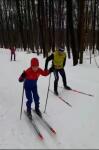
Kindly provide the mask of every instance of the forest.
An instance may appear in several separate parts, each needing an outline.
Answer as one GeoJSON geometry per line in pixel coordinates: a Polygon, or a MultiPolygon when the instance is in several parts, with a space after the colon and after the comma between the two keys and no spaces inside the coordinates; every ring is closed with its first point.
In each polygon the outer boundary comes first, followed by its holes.
{"type": "Polygon", "coordinates": [[[67,48],[68,58],[71,58],[71,54],[72,54],[73,60],[73,65],[75,65],[79,63],[82,64],[83,62],[83,52],[87,49],[89,49],[94,55],[96,48],[99,51],[99,1],[97,0],[0,0],[0,47],[3,48],[8,48],[14,46],[17,48],[23,48],[25,52],[26,51],[30,50],[34,53],[35,51],[38,55],[43,52],[43,57],[47,57],[50,51],[54,52],[57,47],[67,48]]]}

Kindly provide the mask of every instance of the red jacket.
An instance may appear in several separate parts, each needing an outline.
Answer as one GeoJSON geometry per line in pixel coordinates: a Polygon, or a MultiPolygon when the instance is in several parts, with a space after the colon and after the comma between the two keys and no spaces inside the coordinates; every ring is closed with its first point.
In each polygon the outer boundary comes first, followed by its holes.
{"type": "Polygon", "coordinates": [[[37,68],[39,69],[35,72],[33,71],[31,67],[29,68],[25,71],[24,72],[24,77],[21,75],[19,79],[19,81],[22,81],[23,79],[24,78],[28,80],[37,80],[40,75],[45,76],[49,75],[49,71],[47,69],[46,71],[41,69],[42,68],[37,68]]]}
{"type": "Polygon", "coordinates": [[[13,46],[11,49],[10,47],[11,53],[15,53],[16,50],[13,46]]]}

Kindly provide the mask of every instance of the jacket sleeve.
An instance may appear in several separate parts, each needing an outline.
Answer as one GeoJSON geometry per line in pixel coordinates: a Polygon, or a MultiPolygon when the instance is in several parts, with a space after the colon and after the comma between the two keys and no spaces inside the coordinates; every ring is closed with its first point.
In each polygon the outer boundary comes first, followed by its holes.
{"type": "Polygon", "coordinates": [[[54,59],[54,54],[52,54],[48,57],[47,58],[45,62],[45,69],[46,71],[48,67],[48,63],[49,61],[54,59]]]}
{"type": "Polygon", "coordinates": [[[49,70],[42,70],[40,67],[39,70],[40,75],[44,76],[48,76],[50,74],[49,70]]]}
{"type": "Polygon", "coordinates": [[[23,82],[25,80],[26,76],[26,74],[24,70],[23,72],[19,78],[19,82],[23,82]]]}
{"type": "Polygon", "coordinates": [[[63,64],[63,68],[65,66],[66,62],[66,56],[65,56],[63,64]]]}

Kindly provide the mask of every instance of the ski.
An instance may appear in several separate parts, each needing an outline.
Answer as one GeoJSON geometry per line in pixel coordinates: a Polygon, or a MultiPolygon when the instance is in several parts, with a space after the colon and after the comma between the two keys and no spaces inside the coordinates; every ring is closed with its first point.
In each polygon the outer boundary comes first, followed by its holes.
{"type": "MultiPolygon", "coordinates": [[[[70,107],[72,107],[72,105],[63,99],[61,96],[57,95],[56,95],[59,99],[65,103],[70,107]]],[[[51,90],[49,91],[55,95],[53,91],[51,90]]]]}
{"type": "Polygon", "coordinates": [[[72,91],[82,94],[89,96],[94,97],[94,95],[86,93],[73,89],[70,91],[72,91]]]}
{"type": "Polygon", "coordinates": [[[56,134],[55,128],[54,130],[53,128],[44,118],[37,115],[35,111],[35,110],[32,109],[33,113],[35,113],[38,118],[46,125],[53,134],[56,134]]]}
{"type": "MultiPolygon", "coordinates": [[[[94,95],[80,91],[73,89],[69,90],[75,92],[89,96],[94,97],[94,95]]],[[[58,88],[63,88],[65,90],[67,90],[62,87],[60,87],[58,88]]]]}
{"type": "Polygon", "coordinates": [[[31,123],[35,130],[38,136],[42,141],[44,138],[39,129],[35,123],[35,122],[33,118],[31,119],[28,117],[26,111],[24,111],[25,114],[31,123]]]}

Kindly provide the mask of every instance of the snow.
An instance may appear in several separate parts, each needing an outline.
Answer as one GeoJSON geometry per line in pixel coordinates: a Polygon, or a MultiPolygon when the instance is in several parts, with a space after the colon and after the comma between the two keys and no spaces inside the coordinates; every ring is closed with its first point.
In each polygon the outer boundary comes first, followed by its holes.
{"type": "MultiPolygon", "coordinates": [[[[16,51],[16,61],[10,61],[10,50],[0,49],[0,109],[0,149],[60,149],[90,149],[94,149],[99,148],[99,115],[98,117],[99,111],[99,68],[96,67],[95,62],[93,57],[91,65],[88,59],[84,59],[84,64],[75,66],[72,65],[72,60],[67,59],[65,69],[67,77],[68,85],[74,89],[87,93],[95,95],[93,97],[71,91],[68,91],[61,88],[58,88],[59,93],[62,98],[66,101],[72,105],[72,108],[62,101],[57,97],[50,92],[49,91],[46,113],[43,114],[44,118],[50,123],[57,133],[56,135],[51,134],[46,127],[41,124],[35,116],[34,117],[36,123],[44,137],[44,141],[41,141],[38,137],[28,119],[24,113],[26,98],[24,94],[24,100],[22,118],[20,121],[20,113],[22,97],[23,83],[19,83],[18,79],[21,73],[30,66],[30,61],[32,57],[38,57],[40,63],[40,67],[44,69],[45,60],[42,55],[38,56],[35,54],[27,54],[26,52],[16,51]]],[[[44,112],[46,99],[49,80],[49,76],[45,77],[40,76],[38,83],[38,88],[40,99],[40,108],[42,112],[44,112]]],[[[54,77],[52,73],[51,76],[50,89],[53,90],[54,77]]],[[[62,88],[62,81],[60,76],[59,85],[62,88]]],[[[96,57],[97,61],[99,62],[99,57],[96,57]]]]}

